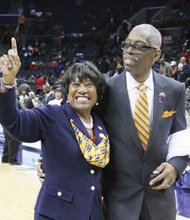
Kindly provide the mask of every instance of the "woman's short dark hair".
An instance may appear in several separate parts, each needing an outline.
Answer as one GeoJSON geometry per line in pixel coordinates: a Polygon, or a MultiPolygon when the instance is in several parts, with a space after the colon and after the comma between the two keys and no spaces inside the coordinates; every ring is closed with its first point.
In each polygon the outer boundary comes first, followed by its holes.
{"type": "Polygon", "coordinates": [[[85,62],[76,63],[72,64],[65,72],[62,81],[63,88],[63,92],[65,100],[64,100],[65,102],[68,94],[69,88],[70,83],[76,79],[76,77],[78,78],[81,83],[84,79],[90,79],[90,80],[95,86],[97,90],[98,101],[101,99],[103,94],[106,83],[106,81],[103,75],[93,63],[89,61],[83,61],[85,62]]]}

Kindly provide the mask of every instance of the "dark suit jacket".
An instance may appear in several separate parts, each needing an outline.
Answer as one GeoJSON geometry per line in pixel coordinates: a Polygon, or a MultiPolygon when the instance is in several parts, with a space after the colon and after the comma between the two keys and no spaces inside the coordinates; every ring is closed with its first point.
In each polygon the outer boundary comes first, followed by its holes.
{"type": "MultiPolygon", "coordinates": [[[[107,86],[103,100],[101,113],[103,114],[105,125],[109,135],[111,144],[111,160],[104,172],[104,177],[105,203],[107,207],[107,220],[139,220],[139,215],[144,198],[151,215],[151,220],[174,220],[176,215],[174,189],[171,187],[164,191],[155,191],[150,188],[148,184],[150,175],[155,168],[165,161],[168,148],[166,142],[169,135],[175,132],[186,128],[184,100],[185,89],[183,84],[155,73],[153,74],[154,84],[153,118],[150,137],[146,152],[143,151],[135,128],[130,106],[126,83],[126,78],[125,71],[118,76],[110,78],[107,83],[107,86]],[[176,111],[176,113],[170,117],[166,118],[162,118],[163,111],[176,111]]],[[[187,158],[181,157],[171,158],[170,161],[176,168],[180,176],[186,166],[187,158]]]]}
{"type": "Polygon", "coordinates": [[[42,99],[42,103],[45,105],[47,105],[49,101],[53,100],[55,97],[54,92],[51,92],[48,96],[46,93],[42,99]]]}
{"type": "MultiPolygon", "coordinates": [[[[70,124],[69,119],[73,119],[75,124],[88,136],[89,136],[86,130],[75,111],[67,103],[62,106],[55,105],[51,106],[50,105],[39,108],[34,108],[30,110],[20,111],[16,111],[14,89],[0,95],[0,121],[9,131],[12,134],[20,140],[26,142],[34,142],[42,139],[42,145],[43,165],[45,170],[46,176],[45,180],[39,193],[35,209],[36,212],[53,219],[58,220],[88,220],[91,213],[91,220],[102,220],[101,197],[102,199],[101,173],[101,169],[89,164],[85,159],[79,148],[74,132],[70,124]]],[[[97,145],[102,139],[102,137],[106,132],[101,120],[93,113],[94,129],[97,145]]]]}

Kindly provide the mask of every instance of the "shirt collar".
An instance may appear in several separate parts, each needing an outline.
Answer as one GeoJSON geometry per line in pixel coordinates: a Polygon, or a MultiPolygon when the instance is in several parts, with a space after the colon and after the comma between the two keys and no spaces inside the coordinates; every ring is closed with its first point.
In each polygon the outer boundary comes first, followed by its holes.
{"type": "MultiPolygon", "coordinates": [[[[136,81],[127,70],[126,73],[127,85],[128,91],[131,90],[135,89],[139,84],[140,83],[136,81]]],[[[153,90],[154,85],[153,84],[153,77],[152,70],[151,68],[149,76],[145,82],[144,83],[147,87],[148,88],[152,90],[153,90]]]]}

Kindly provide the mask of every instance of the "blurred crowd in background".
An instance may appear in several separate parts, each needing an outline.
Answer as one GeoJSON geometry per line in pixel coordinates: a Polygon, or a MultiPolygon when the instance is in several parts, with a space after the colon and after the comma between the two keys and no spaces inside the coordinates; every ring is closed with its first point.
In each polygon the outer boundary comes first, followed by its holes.
{"type": "Polygon", "coordinates": [[[121,73],[123,69],[123,65],[121,44],[134,26],[141,23],[151,23],[157,27],[161,32],[163,36],[163,53],[161,59],[152,67],[159,73],[179,81],[185,84],[187,89],[186,104],[187,111],[190,113],[190,44],[189,39],[190,33],[190,29],[188,9],[190,6],[190,2],[186,0],[153,1],[155,2],[146,1],[140,2],[135,0],[130,3],[123,0],[118,2],[112,1],[92,1],[90,5],[87,0],[75,0],[67,2],[63,0],[47,0],[37,1],[33,0],[13,1],[10,0],[6,1],[1,1],[0,18],[0,25],[1,35],[0,44],[1,54],[9,47],[10,37],[15,36],[17,40],[19,53],[22,62],[22,66],[17,79],[18,95],[18,100],[23,108],[32,106],[24,106],[25,100],[29,99],[33,106],[43,105],[46,96],[53,94],[52,99],[55,98],[56,88],[61,87],[61,79],[66,68],[73,62],[81,62],[84,60],[90,60],[94,62],[105,76],[107,78],[115,76],[121,73]]]}

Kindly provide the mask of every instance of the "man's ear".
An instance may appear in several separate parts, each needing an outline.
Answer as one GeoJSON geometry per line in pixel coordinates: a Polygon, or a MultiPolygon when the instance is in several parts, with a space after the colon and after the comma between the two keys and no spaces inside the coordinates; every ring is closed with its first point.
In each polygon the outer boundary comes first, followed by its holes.
{"type": "Polygon", "coordinates": [[[155,49],[154,58],[153,57],[154,61],[155,62],[159,61],[160,57],[161,59],[162,51],[159,49],[155,49]]]}

